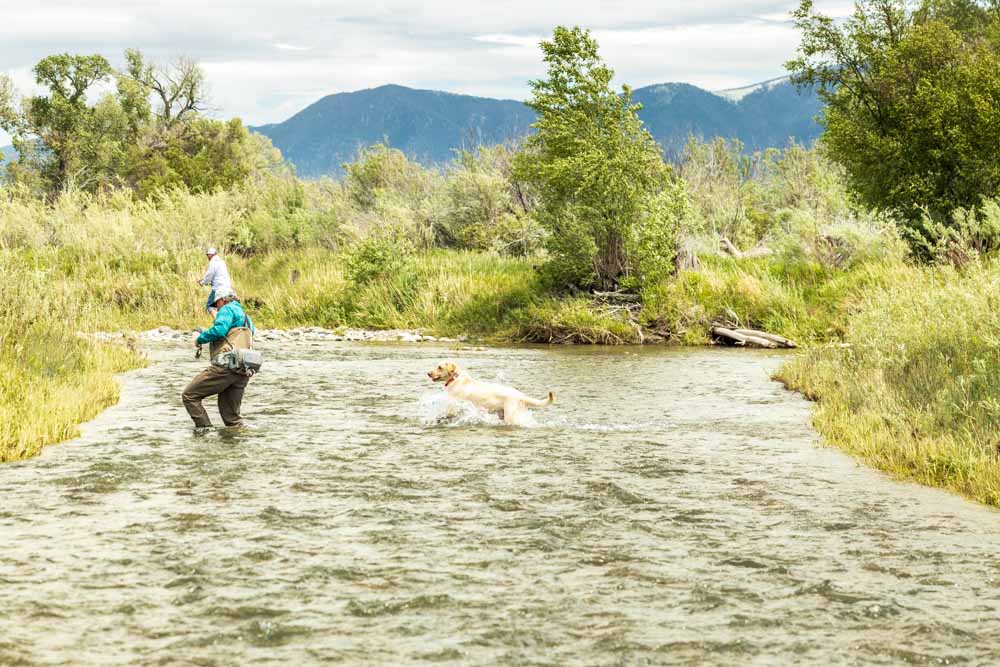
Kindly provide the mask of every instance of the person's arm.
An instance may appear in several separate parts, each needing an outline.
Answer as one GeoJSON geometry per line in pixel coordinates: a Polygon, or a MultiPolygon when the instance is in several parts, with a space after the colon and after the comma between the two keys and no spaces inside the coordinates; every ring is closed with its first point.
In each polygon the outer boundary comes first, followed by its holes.
{"type": "Polygon", "coordinates": [[[234,325],[233,321],[234,317],[234,309],[230,308],[222,308],[218,313],[212,326],[200,334],[196,341],[197,346],[223,339],[234,325]]]}
{"type": "Polygon", "coordinates": [[[208,268],[203,278],[199,282],[199,284],[204,286],[212,283],[216,270],[216,266],[214,262],[209,262],[208,268]]]}

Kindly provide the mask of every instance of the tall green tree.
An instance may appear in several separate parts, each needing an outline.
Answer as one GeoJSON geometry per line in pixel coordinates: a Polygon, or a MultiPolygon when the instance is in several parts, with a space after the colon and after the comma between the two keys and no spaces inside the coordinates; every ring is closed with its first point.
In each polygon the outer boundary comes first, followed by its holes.
{"type": "Polygon", "coordinates": [[[95,163],[105,163],[109,157],[101,151],[107,151],[116,122],[112,108],[90,106],[87,96],[95,84],[108,80],[113,71],[107,60],[99,55],[79,55],[62,54],[45,57],[33,69],[36,83],[46,89],[47,93],[24,99],[17,110],[9,79],[0,85],[8,92],[0,96],[0,126],[13,136],[14,146],[23,158],[20,162],[31,163],[47,190],[56,193],[72,182],[92,178],[95,163]]]}
{"type": "Polygon", "coordinates": [[[840,23],[815,11],[811,0],[803,0],[793,16],[803,36],[797,58],[786,64],[797,83],[817,85],[826,103],[821,120],[825,127],[823,138],[830,156],[845,167],[851,188],[864,205],[897,215],[912,232],[918,249],[952,224],[956,209],[976,209],[985,198],[1000,194],[1000,41],[1000,1],[925,0],[914,8],[903,0],[859,0],[851,17],[840,23]]]}
{"type": "Polygon", "coordinates": [[[537,216],[549,231],[547,274],[558,287],[584,289],[640,288],[663,277],[672,268],[679,220],[686,207],[686,195],[662,157],[659,147],[640,121],[628,86],[617,92],[610,86],[615,73],[601,60],[597,41],[585,29],[557,27],[551,39],[540,43],[549,76],[530,83],[534,94],[528,105],[538,113],[535,131],[515,163],[515,175],[536,187],[541,202],[537,216]]]}
{"type": "Polygon", "coordinates": [[[127,187],[144,196],[162,188],[185,187],[197,192],[232,187],[255,173],[283,171],[280,155],[266,138],[251,135],[238,119],[225,122],[206,118],[200,113],[207,105],[204,71],[192,60],[181,58],[168,65],[149,63],[137,49],[125,53],[125,68],[116,72],[103,56],[56,55],[45,58],[34,68],[36,80],[48,92],[19,101],[9,78],[0,75],[0,126],[12,134],[19,158],[8,166],[8,178],[33,188],[43,195],[54,196],[69,187],[93,191],[127,187]],[[113,80],[116,85],[91,102],[97,84],[113,80]]]}

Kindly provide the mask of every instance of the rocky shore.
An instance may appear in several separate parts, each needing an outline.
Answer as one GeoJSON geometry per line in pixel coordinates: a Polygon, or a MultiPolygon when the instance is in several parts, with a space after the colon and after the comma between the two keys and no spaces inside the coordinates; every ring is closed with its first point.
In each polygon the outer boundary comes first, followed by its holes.
{"type": "MultiPolygon", "coordinates": [[[[464,342],[467,337],[450,338],[425,335],[418,330],[384,330],[378,331],[358,329],[341,329],[333,330],[320,327],[300,327],[293,329],[258,329],[254,338],[258,341],[285,341],[289,342],[308,341],[386,342],[414,343],[429,342],[464,342]]],[[[78,332],[80,336],[106,342],[120,342],[125,343],[129,341],[162,342],[177,342],[190,343],[193,331],[182,331],[163,326],[158,328],[137,332],[104,332],[88,333],[78,332]]]]}

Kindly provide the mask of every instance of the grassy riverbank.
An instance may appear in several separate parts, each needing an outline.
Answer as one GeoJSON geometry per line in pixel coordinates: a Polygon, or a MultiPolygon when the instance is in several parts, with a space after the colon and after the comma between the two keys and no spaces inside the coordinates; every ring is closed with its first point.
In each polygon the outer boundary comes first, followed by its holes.
{"type": "Polygon", "coordinates": [[[780,377],[787,385],[818,401],[814,424],[827,441],[895,477],[949,489],[988,504],[1000,506],[1000,284],[1000,264],[994,261],[972,265],[962,272],[943,267],[902,269],[895,279],[863,294],[843,333],[844,344],[819,346],[805,352],[781,370],[780,377]]]}
{"type": "MultiPolygon", "coordinates": [[[[849,309],[865,290],[892,280],[904,264],[862,263],[848,270],[833,269],[813,260],[792,260],[776,257],[745,259],[705,256],[699,268],[682,271],[647,296],[643,305],[630,312],[588,295],[571,296],[547,291],[532,259],[506,257],[474,251],[434,250],[413,254],[391,274],[360,285],[345,275],[346,257],[338,251],[312,248],[299,251],[280,250],[250,258],[227,258],[245,305],[264,326],[278,328],[308,326],[372,328],[419,328],[436,335],[471,335],[487,339],[520,342],[573,342],[638,343],[644,335],[679,344],[707,344],[710,325],[720,322],[762,327],[806,343],[836,339],[842,332],[849,309]]],[[[67,249],[0,251],[5,281],[57,285],[59,303],[66,303],[64,321],[75,331],[136,331],[167,325],[181,330],[205,324],[204,289],[194,284],[201,257],[192,249],[184,266],[170,254],[86,255],[67,249]]],[[[43,303],[51,297],[43,291],[35,297],[43,303]]]]}
{"type": "Polygon", "coordinates": [[[92,418],[118,398],[119,390],[113,374],[141,366],[144,362],[140,355],[124,347],[97,345],[76,336],[76,305],[63,285],[46,281],[39,274],[12,270],[7,255],[0,255],[0,401],[0,462],[32,457],[45,445],[76,436],[80,423],[92,418]]]}
{"type": "MultiPolygon", "coordinates": [[[[247,258],[232,256],[228,261],[249,309],[261,327],[303,327],[420,328],[437,335],[468,335],[497,341],[630,343],[656,336],[678,344],[705,344],[710,323],[731,318],[799,338],[803,342],[829,340],[838,336],[838,323],[864,286],[886,280],[886,274],[867,264],[850,271],[830,270],[810,261],[792,267],[778,258],[739,260],[706,256],[700,269],[682,272],[633,316],[583,297],[553,296],[545,290],[532,260],[470,251],[433,250],[412,255],[395,273],[362,286],[345,276],[345,258],[339,250],[315,248],[298,251],[280,250],[247,258]]],[[[202,307],[205,291],[194,283],[202,259],[195,248],[182,260],[170,252],[85,253],[73,247],[46,247],[0,251],[3,294],[2,388],[0,415],[6,426],[0,446],[0,461],[32,456],[43,445],[74,436],[78,425],[118,399],[113,374],[142,364],[141,358],[125,347],[95,345],[76,336],[77,331],[131,331],[167,325],[182,330],[207,323],[202,307]]]]}

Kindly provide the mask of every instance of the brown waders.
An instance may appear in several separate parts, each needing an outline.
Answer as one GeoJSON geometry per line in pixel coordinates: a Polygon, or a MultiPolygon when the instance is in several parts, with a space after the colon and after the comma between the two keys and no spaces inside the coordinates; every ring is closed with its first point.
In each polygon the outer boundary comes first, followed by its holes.
{"type": "MultiPolygon", "coordinates": [[[[210,427],[211,422],[202,404],[202,399],[217,394],[218,409],[223,422],[228,426],[239,426],[242,422],[240,409],[245,389],[250,379],[247,375],[213,364],[200,373],[187,385],[182,394],[182,400],[187,411],[197,427],[210,427]]],[[[210,343],[210,354],[213,361],[221,354],[234,349],[248,349],[252,346],[250,328],[233,327],[223,340],[210,343]]]]}
{"type": "Polygon", "coordinates": [[[214,365],[208,367],[192,380],[182,393],[183,404],[197,427],[208,427],[212,424],[202,403],[203,398],[218,394],[217,400],[219,412],[224,423],[228,426],[241,426],[240,409],[245,389],[250,379],[248,376],[214,365]]]}

